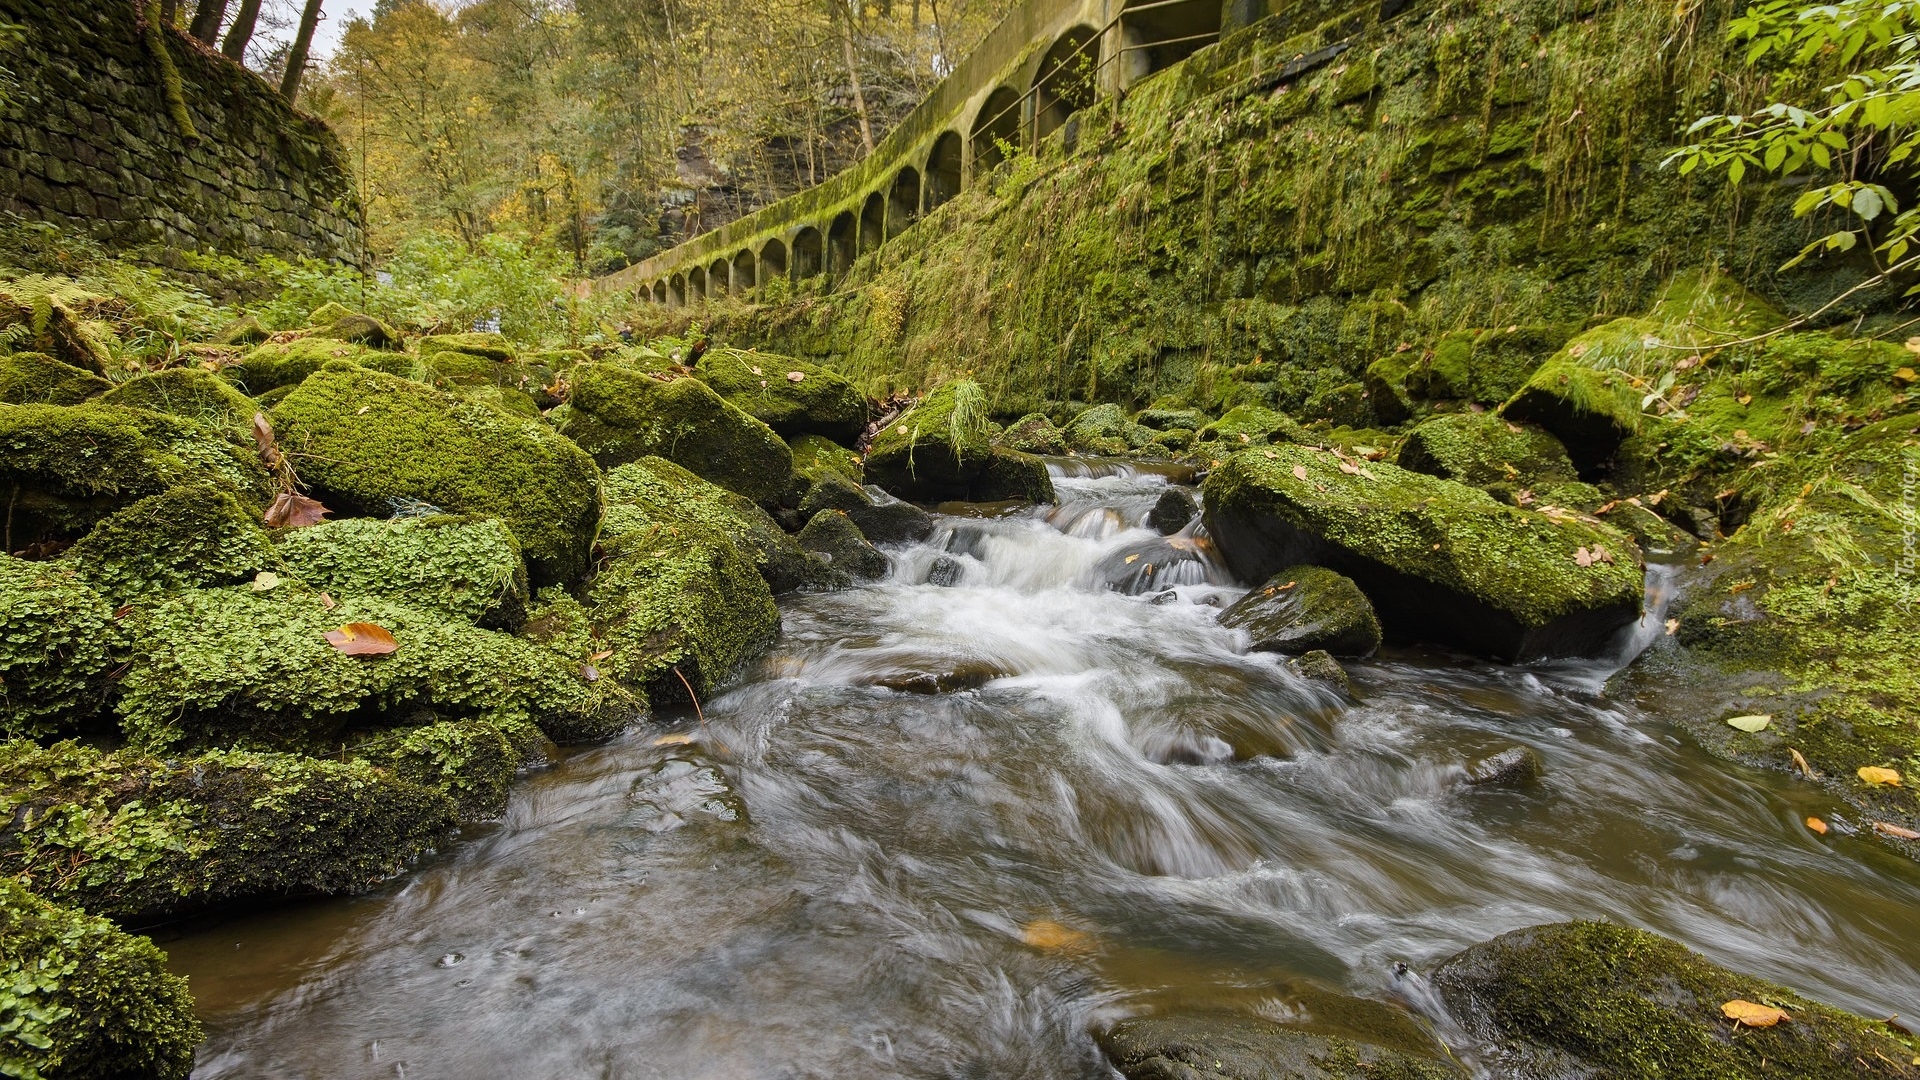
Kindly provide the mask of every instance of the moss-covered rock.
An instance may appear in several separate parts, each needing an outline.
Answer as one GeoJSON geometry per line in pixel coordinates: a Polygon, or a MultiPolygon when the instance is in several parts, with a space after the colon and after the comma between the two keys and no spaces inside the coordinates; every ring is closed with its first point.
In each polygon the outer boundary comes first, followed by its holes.
{"type": "Polygon", "coordinates": [[[100,399],[104,403],[147,409],[179,416],[215,427],[245,427],[258,409],[257,403],[211,372],[198,368],[175,368],[138,376],[119,385],[100,399]]]}
{"type": "Polygon", "coordinates": [[[249,395],[258,395],[278,387],[298,384],[330,362],[345,361],[398,375],[412,374],[413,359],[400,354],[386,353],[331,338],[305,337],[288,342],[262,344],[220,372],[221,376],[249,395]]]}
{"type": "Polygon", "coordinates": [[[337,745],[344,733],[419,723],[421,718],[483,717],[504,723],[530,720],[554,734],[592,725],[596,706],[588,692],[588,681],[576,667],[515,637],[480,629],[442,614],[371,597],[327,597],[298,583],[283,581],[269,590],[253,586],[182,593],[127,618],[134,644],[117,705],[123,732],[134,744],[152,748],[235,744],[304,750],[337,745]],[[347,656],[328,642],[325,633],[354,622],[374,623],[394,635],[398,650],[383,656],[347,656]]]}
{"type": "Polygon", "coordinates": [[[1238,405],[1216,420],[1203,426],[1196,434],[1201,442],[1225,442],[1229,451],[1237,445],[1279,442],[1312,442],[1312,438],[1298,422],[1283,414],[1257,405],[1238,405]]]}
{"type": "Polygon", "coordinates": [[[99,375],[107,374],[111,366],[111,356],[94,328],[59,296],[44,292],[37,296],[16,297],[11,287],[0,287],[0,330],[8,331],[8,340],[99,375]],[[19,337],[15,327],[27,331],[19,337]]]}
{"type": "Polygon", "coordinates": [[[134,501],[184,483],[202,480],[226,485],[247,503],[263,503],[270,491],[267,475],[254,449],[239,443],[234,436],[164,413],[91,403],[70,407],[31,405],[0,409],[0,487],[9,499],[9,541],[17,551],[42,540],[70,540],[84,534],[104,517],[134,501]]]}
{"type": "Polygon", "coordinates": [[[1252,649],[1297,654],[1320,649],[1336,656],[1364,657],[1375,651],[1381,643],[1381,627],[1370,602],[1354,581],[1321,566],[1289,566],[1222,612],[1219,623],[1248,633],[1252,649]]]}
{"type": "MultiPolygon", "coordinates": [[[[333,316],[325,321],[314,321],[313,337],[334,339],[382,350],[399,349],[403,344],[401,336],[394,328],[376,318],[344,309],[337,305],[328,305],[339,311],[324,313],[333,316]]],[[[316,311],[317,320],[324,312],[316,311]]]]}
{"type": "Polygon", "coordinates": [[[530,598],[527,573],[513,532],[496,519],[459,514],[388,520],[343,519],[287,531],[277,547],[286,572],[315,589],[339,596],[367,596],[385,599],[492,628],[515,628],[525,617],[530,598]]]}
{"type": "Polygon", "coordinates": [[[1156,501],[1146,517],[1145,524],[1162,535],[1171,535],[1183,531],[1199,514],[1198,504],[1190,492],[1184,487],[1169,486],[1156,501]]]}
{"type": "Polygon", "coordinates": [[[1573,339],[1566,348],[1539,367],[1518,392],[1499,409],[1502,416],[1515,422],[1535,424],[1560,439],[1583,478],[1591,479],[1605,471],[1619,445],[1640,428],[1640,392],[1621,369],[1611,367],[1601,368],[1591,365],[1600,355],[1601,343],[1641,333],[1645,324],[1639,320],[1617,320],[1573,339]]]}
{"type": "Polygon", "coordinates": [[[694,373],[724,400],[771,427],[784,438],[810,433],[849,447],[858,439],[869,420],[867,399],[849,381],[827,368],[786,356],[720,348],[707,350],[699,359],[694,373]]]}
{"type": "Polygon", "coordinates": [[[777,596],[818,580],[821,568],[765,511],[744,497],[703,479],[663,458],[646,457],[608,472],[605,483],[608,506],[604,531],[615,535],[660,523],[684,524],[728,538],[777,596]]]}
{"type": "Polygon", "coordinates": [[[792,450],[763,423],[720,398],[704,382],[686,377],[667,381],[612,365],[594,364],[575,369],[569,403],[554,414],[560,430],[609,469],[650,456],[663,457],[708,480],[763,505],[774,505],[785,490],[792,468],[792,450]]]}
{"type": "Polygon", "coordinates": [[[888,558],[870,543],[847,513],[837,510],[822,510],[812,516],[796,538],[801,547],[824,557],[834,578],[839,582],[872,581],[885,576],[889,567],[888,558]]]}
{"type": "Polygon", "coordinates": [[[203,481],[180,485],[137,501],[105,518],[61,556],[61,560],[115,607],[180,589],[224,585],[246,580],[273,563],[273,552],[258,511],[244,504],[223,485],[203,481]]]}
{"type": "MultiPolygon", "coordinates": [[[[1266,1018],[1220,1013],[1151,1016],[1125,1020],[1097,1036],[1113,1067],[1128,1080],[1386,1080],[1456,1080],[1466,1074],[1443,1057],[1438,1047],[1421,1047],[1424,1053],[1283,1025],[1266,1018]]],[[[1419,1033],[1410,1020],[1401,1020],[1398,1026],[1419,1033]]]]}
{"type": "Polygon", "coordinates": [[[121,636],[113,617],[114,608],[69,568],[56,564],[30,562],[0,553],[0,737],[39,737],[76,732],[102,708],[121,636]]]}
{"type": "Polygon", "coordinates": [[[1407,378],[1418,355],[1402,352],[1383,357],[1372,362],[1365,371],[1363,382],[1373,413],[1383,422],[1390,425],[1403,423],[1416,413],[1416,405],[1406,386],[1407,378]]]}
{"type": "Polygon", "coordinates": [[[270,333],[255,315],[244,315],[224,327],[213,339],[214,343],[224,346],[247,346],[265,343],[271,337],[270,333]]]}
{"type": "Polygon", "coordinates": [[[1019,452],[1046,455],[1063,455],[1069,450],[1064,433],[1043,413],[1029,413],[1008,426],[998,439],[1000,445],[1019,452]]]}
{"type": "Polygon", "coordinates": [[[1133,418],[1145,427],[1158,431],[1196,431],[1207,422],[1207,415],[1196,409],[1160,407],[1151,407],[1140,412],[1133,418]]]}
{"type": "Polygon", "coordinates": [[[1643,577],[1628,537],[1596,521],[1548,515],[1503,505],[1478,490],[1383,463],[1364,464],[1330,451],[1283,445],[1241,451],[1210,475],[1205,484],[1205,521],[1229,565],[1243,580],[1263,581],[1289,566],[1304,562],[1327,566],[1352,578],[1373,602],[1388,639],[1432,641],[1506,659],[1591,654],[1639,613],[1643,577]]]}
{"type": "Polygon", "coordinates": [[[167,971],[166,956],[147,939],[130,935],[108,920],[49,903],[13,881],[0,876],[0,1075],[51,1080],[121,1077],[155,1080],[185,1080],[192,1068],[195,1048],[203,1036],[184,978],[167,971]]]}
{"type": "Polygon", "coordinates": [[[1920,1048],[1919,1042],[1882,1024],[1807,1000],[1784,987],[1724,969],[1673,941],[1639,930],[1602,922],[1571,922],[1517,930],[1463,951],[1442,964],[1431,977],[1454,1018],[1495,1048],[1494,1068],[1520,1076],[1616,1076],[1659,1080],[1706,1077],[1746,1080],[1788,1076],[1813,1080],[1903,1075],[1920,1048]],[[1738,999],[1785,1009],[1792,1019],[1764,1028],[1738,1027],[1720,1011],[1723,1004],[1738,999]]]}
{"type": "Polygon", "coordinates": [[[496,817],[506,809],[511,782],[522,769],[546,760],[549,739],[538,728],[527,722],[475,718],[427,724],[388,732],[352,748],[355,756],[383,766],[402,779],[443,793],[454,799],[460,819],[466,822],[496,817]]]}
{"type": "Polygon", "coordinates": [[[431,335],[419,338],[415,347],[422,357],[430,357],[439,352],[460,352],[498,362],[506,362],[516,359],[517,353],[511,343],[501,334],[490,332],[469,332],[463,333],[431,335]]]}
{"type": "Polygon", "coordinates": [[[1396,459],[1399,467],[1483,488],[1501,484],[1520,490],[1574,480],[1575,469],[1560,441],[1545,432],[1486,413],[1465,412],[1436,417],[1413,427],[1402,443],[1396,459]]]}
{"type": "Polygon", "coordinates": [[[584,572],[600,509],[599,475],[590,457],[539,421],[519,418],[404,379],[338,363],[309,378],[273,408],[272,417],[280,445],[318,497],[337,512],[382,517],[411,503],[424,503],[445,511],[494,517],[506,523],[518,540],[536,584],[577,580],[584,572]]]}
{"type": "Polygon", "coordinates": [[[1052,502],[1052,483],[1044,463],[1034,456],[992,446],[985,396],[975,383],[959,381],[943,385],[928,393],[915,408],[874,437],[866,461],[866,479],[901,498],[916,502],[1017,500],[1033,502],[1052,502]]]}
{"type": "Polygon", "coordinates": [[[324,761],[297,755],[227,751],[186,758],[159,758],[129,750],[107,753],[69,741],[45,748],[23,740],[0,744],[0,818],[0,874],[17,879],[44,897],[118,919],[142,919],[230,900],[364,891],[407,866],[441,840],[455,822],[453,799],[365,762],[324,761]]]}
{"type": "Polygon", "coordinates": [[[1084,453],[1120,455],[1148,446],[1153,441],[1154,431],[1131,420],[1117,404],[1104,404],[1090,407],[1079,413],[1064,429],[1063,438],[1070,448],[1084,453]]]}
{"type": "Polygon", "coordinates": [[[803,434],[791,440],[790,445],[793,458],[793,469],[796,474],[813,478],[828,474],[838,475],[857,484],[863,481],[863,461],[859,455],[834,442],[816,435],[803,434]]]}
{"type": "Polygon", "coordinates": [[[32,404],[73,405],[107,392],[113,385],[97,374],[61,361],[43,353],[21,352],[0,355],[0,403],[12,405],[32,404]]]}
{"type": "Polygon", "coordinates": [[[828,475],[815,483],[801,502],[798,511],[802,519],[809,520],[821,512],[840,511],[850,517],[863,536],[875,544],[911,543],[923,540],[932,533],[935,523],[932,515],[914,505],[883,495],[877,498],[859,485],[838,475],[828,475]]]}

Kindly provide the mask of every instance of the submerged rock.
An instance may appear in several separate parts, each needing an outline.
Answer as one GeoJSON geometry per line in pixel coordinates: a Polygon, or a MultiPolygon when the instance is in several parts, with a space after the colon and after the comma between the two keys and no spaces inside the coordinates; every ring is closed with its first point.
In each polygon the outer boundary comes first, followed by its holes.
{"type": "Polygon", "coordinates": [[[698,379],[681,378],[668,381],[613,365],[591,364],[575,369],[570,402],[554,414],[561,432],[579,444],[605,469],[657,455],[763,506],[775,505],[787,487],[792,468],[792,451],[768,426],[722,399],[698,379]]]}
{"type": "Polygon", "coordinates": [[[1311,650],[1290,661],[1290,666],[1295,673],[1306,679],[1323,682],[1336,686],[1343,692],[1351,692],[1351,680],[1342,665],[1326,650],[1311,650]]]}
{"type": "Polygon", "coordinates": [[[1108,588],[1130,595],[1140,595],[1156,592],[1174,585],[1205,583],[1209,579],[1208,568],[1202,549],[1203,541],[1175,536],[1142,541],[1116,550],[1103,557],[1093,570],[1094,577],[1108,588]]]}
{"type": "Polygon", "coordinates": [[[940,668],[888,674],[874,680],[874,684],[901,692],[924,695],[945,694],[977,689],[996,679],[1005,677],[1010,674],[986,663],[970,662],[940,668]]]}
{"type": "Polygon", "coordinates": [[[6,987],[4,1043],[0,1043],[0,1069],[10,1076],[142,1078],[146,1080],[187,1080],[202,1032],[185,979],[168,971],[166,955],[148,939],[130,935],[107,919],[58,906],[32,894],[18,882],[0,876],[0,984],[6,987]]]}
{"type": "Polygon", "coordinates": [[[1322,567],[1302,565],[1286,568],[1221,613],[1220,624],[1248,632],[1254,650],[1295,653],[1319,650],[1340,656],[1364,657],[1377,650],[1381,641],[1381,626],[1367,597],[1351,579],[1322,567]]]}
{"type": "Polygon", "coordinates": [[[868,422],[868,400],[847,379],[824,367],[786,356],[721,348],[708,350],[697,360],[696,375],[726,401],[767,425],[784,438],[811,433],[844,446],[853,446],[868,422]]]}
{"type": "Polygon", "coordinates": [[[1603,922],[1568,922],[1517,930],[1459,952],[1434,971],[1432,981],[1454,1019],[1490,1050],[1485,1063],[1502,1074],[1529,1077],[1710,1077],[1746,1080],[1780,1077],[1814,1080],[1904,1075],[1920,1044],[1882,1024],[1812,1002],[1783,987],[1718,966],[1673,941],[1636,929],[1603,922]],[[1792,1018],[1766,1027],[1737,1027],[1721,1008],[1735,999],[1778,1006],[1792,1018]]]}
{"type": "Polygon", "coordinates": [[[1205,486],[1206,523],[1228,564],[1241,579],[1264,580],[1290,564],[1321,564],[1351,577],[1372,602],[1388,639],[1436,642],[1508,660],[1595,653],[1639,614],[1643,577],[1628,537],[1604,525],[1501,505],[1479,490],[1380,463],[1360,464],[1331,453],[1296,445],[1242,451],[1209,476],[1205,486]]]}
{"type": "Polygon", "coordinates": [[[834,575],[852,581],[873,581],[885,576],[890,565],[887,556],[869,543],[854,522],[846,513],[836,510],[823,510],[812,517],[796,538],[801,546],[826,558],[834,575]]]}
{"type": "Polygon", "coordinates": [[[1148,526],[1163,535],[1172,535],[1185,529],[1199,514],[1199,508],[1191,493],[1184,488],[1169,486],[1149,512],[1146,521],[1148,526]]]}
{"type": "Polygon", "coordinates": [[[950,501],[991,502],[1009,500],[1052,502],[1053,488],[1044,461],[1029,455],[991,445],[984,392],[975,384],[963,381],[945,384],[930,392],[914,409],[875,436],[866,461],[866,478],[900,498],[923,503],[950,501]]]}
{"type": "Polygon", "coordinates": [[[105,393],[114,385],[94,372],[69,364],[43,353],[21,352],[0,354],[0,403],[11,405],[36,404],[73,405],[105,393]]]}
{"type": "Polygon", "coordinates": [[[535,584],[574,581],[584,574],[600,511],[600,476],[591,458],[540,421],[517,417],[408,380],[346,364],[334,364],[305,380],[272,409],[277,438],[317,497],[337,513],[385,517],[398,505],[421,502],[449,512],[495,517],[505,523],[518,540],[535,584]]]}
{"type": "Polygon", "coordinates": [[[1538,754],[1530,748],[1516,746],[1474,761],[1467,766],[1463,782],[1470,787],[1527,787],[1538,783],[1544,775],[1544,766],[1538,754]]]}
{"type": "Polygon", "coordinates": [[[957,585],[963,578],[963,567],[959,560],[950,555],[941,555],[934,561],[929,570],[926,583],[939,587],[951,587],[957,585]]]}
{"type": "Polygon", "coordinates": [[[1324,1035],[1253,1016],[1205,1013],[1146,1017],[1123,1021],[1097,1037],[1113,1066],[1128,1080],[1361,1080],[1453,1080],[1466,1074],[1440,1056],[1438,1049],[1420,1053],[1335,1035],[1324,1035]]]}
{"type": "Polygon", "coordinates": [[[662,457],[646,457],[608,472],[605,482],[608,509],[603,529],[615,535],[639,526],[627,519],[637,513],[646,523],[682,523],[728,538],[759,573],[776,596],[822,580],[823,568],[766,511],[744,497],[701,478],[662,457]]]}

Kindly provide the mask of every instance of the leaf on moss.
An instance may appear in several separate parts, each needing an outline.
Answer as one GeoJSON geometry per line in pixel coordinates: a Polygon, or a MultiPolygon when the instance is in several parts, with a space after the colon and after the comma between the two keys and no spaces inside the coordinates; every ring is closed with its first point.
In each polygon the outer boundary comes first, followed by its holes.
{"type": "Polygon", "coordinates": [[[323,636],[338,651],[347,655],[386,655],[397,651],[399,646],[393,635],[383,627],[372,623],[357,622],[344,624],[335,630],[326,631],[323,636]]]}
{"type": "Polygon", "coordinates": [[[1749,733],[1757,733],[1766,729],[1771,725],[1772,716],[1767,714],[1752,714],[1727,718],[1725,722],[1730,726],[1738,730],[1749,733]]]}
{"type": "Polygon", "coordinates": [[[331,511],[317,500],[290,492],[281,492],[265,512],[264,521],[268,528],[301,528],[321,523],[331,511]]]}
{"type": "Polygon", "coordinates": [[[1736,1025],[1758,1028],[1770,1027],[1782,1022],[1790,1022],[1792,1018],[1788,1013],[1777,1008],[1739,999],[1734,999],[1723,1004],[1721,1008],[1724,1016],[1735,1021],[1736,1025]]]}
{"type": "Polygon", "coordinates": [[[1296,479],[1303,481],[1308,480],[1308,472],[1304,465],[1295,465],[1291,470],[1296,479]]]}
{"type": "Polygon", "coordinates": [[[786,378],[791,382],[798,383],[804,380],[805,376],[803,372],[797,371],[791,371],[787,373],[786,378]]]}
{"type": "Polygon", "coordinates": [[[1862,766],[1857,771],[1857,775],[1863,782],[1873,785],[1901,786],[1902,778],[1899,772],[1890,768],[1871,766],[1862,766]]]}

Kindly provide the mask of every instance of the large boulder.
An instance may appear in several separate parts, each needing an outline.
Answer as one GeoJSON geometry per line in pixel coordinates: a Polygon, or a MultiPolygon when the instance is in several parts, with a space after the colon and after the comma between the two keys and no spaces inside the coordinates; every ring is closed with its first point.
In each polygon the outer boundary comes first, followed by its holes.
{"type": "Polygon", "coordinates": [[[1543,364],[1499,410],[1500,415],[1511,421],[1537,425],[1561,440],[1583,480],[1603,474],[1622,443],[1640,428],[1642,393],[1619,367],[1605,366],[1614,349],[1638,347],[1643,340],[1652,340],[1660,324],[1638,319],[1618,319],[1581,335],[1543,364]]]}
{"type": "Polygon", "coordinates": [[[1072,449],[1087,453],[1110,455],[1122,455],[1152,444],[1155,431],[1129,419],[1119,405],[1109,403],[1093,406],[1082,411],[1068,424],[1063,433],[1065,441],[1072,449]]]}
{"type": "Polygon", "coordinates": [[[976,383],[960,381],[946,384],[928,393],[912,411],[892,423],[873,439],[866,462],[866,479],[905,500],[926,503],[949,501],[1004,501],[1051,502],[1054,496],[1050,475],[1040,458],[991,445],[985,393],[976,383]]]}
{"type": "Polygon", "coordinates": [[[584,575],[600,510],[599,473],[588,454],[538,420],[519,418],[412,381],[347,364],[332,364],[309,378],[274,407],[272,417],[279,444],[317,496],[337,513],[381,517],[422,504],[445,511],[496,517],[514,531],[536,584],[572,581],[584,575]]]}
{"type": "Polygon", "coordinates": [[[146,938],[130,935],[107,919],[53,904],[0,876],[0,984],[5,1005],[0,1007],[0,1076],[49,1078],[135,1077],[150,1080],[186,1080],[192,1068],[195,1048],[203,1035],[185,979],[167,970],[167,956],[146,938]]]}
{"type": "Polygon", "coordinates": [[[1724,969],[1673,941],[1640,930],[1604,922],[1571,922],[1520,929],[1467,949],[1444,962],[1431,977],[1450,1014],[1491,1051],[1485,1064],[1498,1074],[1525,1077],[1715,1078],[1755,1080],[1777,1077],[1824,1080],[1903,1076],[1916,1053],[1915,1042],[1886,1025],[1813,1002],[1779,985],[1724,969]],[[1768,1026],[1737,1025],[1722,1009],[1735,1000],[1779,1007],[1791,1017],[1768,1026]]]}
{"type": "MultiPolygon", "coordinates": [[[[1410,1017],[1388,1018],[1362,1038],[1348,1033],[1322,1033],[1285,1025],[1266,1018],[1221,1012],[1149,1016],[1125,1020],[1097,1036],[1113,1067],[1127,1080],[1407,1080],[1458,1080],[1466,1075],[1420,1032],[1410,1017]],[[1385,1045],[1373,1040],[1384,1036],[1401,1044],[1385,1045]]],[[[1394,1011],[1381,1004],[1369,1012],[1384,1015],[1394,1011]]]]}
{"type": "Polygon", "coordinates": [[[362,892],[403,869],[440,842],[456,822],[451,798],[364,762],[325,761],[293,754],[222,752],[183,758],[150,756],[131,749],[108,753],[70,741],[45,747],[23,740],[0,744],[0,818],[12,823],[0,832],[0,867],[47,899],[118,919],[147,919],[228,900],[362,892]]]}
{"type": "Polygon", "coordinates": [[[868,490],[838,475],[827,475],[812,485],[799,507],[799,516],[808,521],[822,512],[839,511],[848,516],[866,539],[876,544],[911,543],[926,539],[935,529],[934,516],[912,504],[895,499],[882,493],[877,497],[868,490]]]}
{"type": "Polygon", "coordinates": [[[11,405],[31,404],[74,405],[112,389],[112,384],[98,374],[38,352],[0,354],[0,403],[11,405]]]}
{"type": "Polygon", "coordinates": [[[498,362],[508,362],[516,359],[516,350],[504,336],[495,332],[468,332],[424,336],[416,341],[416,350],[425,358],[444,352],[455,352],[467,354],[498,362]]]}
{"type": "Polygon", "coordinates": [[[610,469],[651,455],[663,458],[761,505],[774,505],[786,488],[792,468],[792,450],[766,425],[722,399],[697,378],[664,379],[613,365],[592,363],[575,369],[569,403],[554,414],[561,431],[587,451],[604,468],[610,469]]]}
{"type": "Polygon", "coordinates": [[[822,567],[758,505],[663,458],[645,457],[609,471],[605,482],[608,507],[605,531],[615,535],[641,527],[637,522],[685,524],[729,539],[744,559],[757,570],[776,596],[820,580],[822,567]]]}
{"type": "Polygon", "coordinates": [[[103,707],[121,639],[113,614],[114,607],[67,566],[21,560],[0,552],[0,737],[40,737],[72,733],[103,707]]]}
{"type": "Polygon", "coordinates": [[[1504,485],[1519,488],[1575,480],[1575,469],[1563,445],[1549,433],[1486,413],[1465,412],[1436,417],[1414,427],[1407,435],[1395,459],[1399,467],[1483,488],[1504,485]]]}
{"type": "Polygon", "coordinates": [[[1068,450],[1065,434],[1043,413],[1030,413],[1020,418],[1006,428],[999,438],[1000,444],[1012,450],[1033,454],[1064,455],[1068,450]]]}
{"type": "Polygon", "coordinates": [[[1624,534],[1590,519],[1540,513],[1501,504],[1480,490],[1380,463],[1366,463],[1305,446],[1278,445],[1236,453],[1204,483],[1205,522],[1231,569],[1243,580],[1263,581],[1295,563],[1320,564],[1352,578],[1373,602],[1388,639],[1429,641],[1508,660],[1595,653],[1639,614],[1643,580],[1633,545],[1624,534]]]}
{"type": "Polygon", "coordinates": [[[716,392],[721,398],[764,423],[785,438],[811,433],[848,447],[854,444],[870,419],[867,400],[849,380],[826,368],[787,356],[720,348],[707,350],[698,360],[695,375],[716,392]]]}
{"type": "Polygon", "coordinates": [[[203,422],[215,427],[245,427],[257,410],[256,403],[211,372],[198,368],[174,368],[138,376],[121,384],[100,398],[103,403],[148,409],[203,422]]]}
{"type": "Polygon", "coordinates": [[[1310,441],[1310,436],[1298,422],[1282,413],[1256,405],[1237,405],[1217,419],[1201,427],[1197,433],[1197,439],[1204,442],[1213,441],[1226,442],[1230,451],[1236,445],[1310,441]]]}
{"type": "Polygon", "coordinates": [[[1320,566],[1294,566],[1283,570],[1221,613],[1219,623],[1248,633],[1253,650],[1299,654],[1321,649],[1335,656],[1363,657],[1375,651],[1381,643],[1381,627],[1370,602],[1353,580],[1320,566]]]}
{"type": "Polygon", "coordinates": [[[278,544],[285,571],[310,587],[336,596],[374,596],[487,627],[515,627],[525,616],[530,599],[528,578],[517,539],[502,522],[491,518],[455,515],[435,515],[386,521],[359,518],[329,521],[289,531],[278,544]]]}
{"type": "Polygon", "coordinates": [[[297,384],[330,363],[348,362],[397,375],[411,375],[414,363],[412,358],[403,354],[387,353],[333,338],[305,337],[288,342],[262,344],[220,372],[221,376],[249,395],[256,396],[277,388],[297,384]]]}
{"type": "Polygon", "coordinates": [[[233,584],[251,577],[273,564],[273,552],[258,509],[245,504],[225,487],[205,480],[178,485],[156,495],[147,496],[106,517],[59,557],[116,607],[178,589],[233,584]]]}
{"type": "Polygon", "coordinates": [[[876,580],[886,575],[890,564],[886,556],[871,545],[847,513],[836,510],[823,510],[812,517],[797,536],[800,546],[825,558],[837,584],[876,580]]]}

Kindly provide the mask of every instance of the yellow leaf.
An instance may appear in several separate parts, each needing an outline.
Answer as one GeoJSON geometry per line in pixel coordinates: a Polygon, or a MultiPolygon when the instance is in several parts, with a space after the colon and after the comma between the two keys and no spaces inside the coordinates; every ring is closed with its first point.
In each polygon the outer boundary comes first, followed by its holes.
{"type": "Polygon", "coordinates": [[[1901,774],[1896,770],[1889,768],[1870,766],[1863,766],[1857,770],[1857,774],[1861,780],[1869,784],[1880,785],[1900,786],[1902,781],[1901,774]]]}
{"type": "Polygon", "coordinates": [[[1080,950],[1090,944],[1091,938],[1086,933],[1073,929],[1051,920],[1040,919],[1029,922],[1021,927],[1022,941],[1030,947],[1047,951],[1080,950]]]}
{"type": "Polygon", "coordinates": [[[1725,722],[1730,726],[1744,732],[1757,733],[1769,727],[1772,719],[1771,715],[1763,714],[1754,714],[1728,718],[1725,722]]]}
{"type": "Polygon", "coordinates": [[[1139,559],[1140,555],[1136,553],[1126,556],[1124,562],[1130,565],[1139,559]]]}
{"type": "Polygon", "coordinates": [[[1722,1013],[1728,1018],[1734,1020],[1736,1024],[1755,1028],[1770,1027],[1784,1021],[1791,1022],[1791,1016],[1780,1009],[1740,999],[1735,999],[1722,1004],[1722,1013]]]}
{"type": "Polygon", "coordinates": [[[1736,400],[1740,405],[1745,406],[1751,403],[1752,399],[1752,394],[1741,394],[1736,396],[1736,400]]]}
{"type": "Polygon", "coordinates": [[[1808,829],[1818,834],[1825,835],[1828,831],[1828,826],[1820,819],[1816,817],[1809,817],[1805,819],[1805,824],[1808,829]]]}
{"type": "Polygon", "coordinates": [[[1789,748],[1792,762],[1795,767],[1803,777],[1810,779],[1816,778],[1814,771],[1801,752],[1793,748],[1789,748]]]}
{"type": "Polygon", "coordinates": [[[1920,378],[1916,373],[1914,369],[1910,367],[1904,367],[1895,371],[1895,378],[1905,382],[1913,382],[1920,378]]]}
{"type": "Polygon", "coordinates": [[[695,743],[696,739],[692,734],[684,733],[675,733],[657,737],[653,742],[653,746],[687,745],[695,743]]]}

